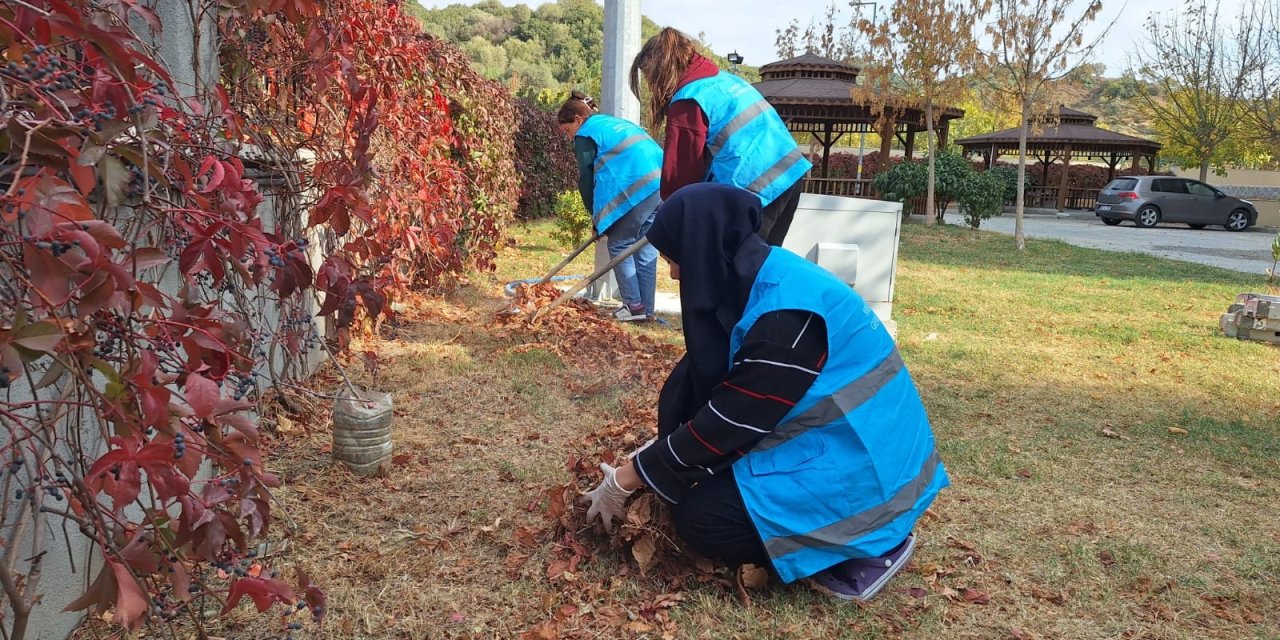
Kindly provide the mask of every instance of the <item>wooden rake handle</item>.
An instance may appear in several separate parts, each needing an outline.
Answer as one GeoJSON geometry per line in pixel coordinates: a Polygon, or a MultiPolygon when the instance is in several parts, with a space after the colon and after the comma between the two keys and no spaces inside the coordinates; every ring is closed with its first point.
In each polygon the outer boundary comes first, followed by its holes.
{"type": "Polygon", "coordinates": [[[606,274],[623,261],[650,244],[646,238],[641,238],[637,242],[614,258],[595,272],[565,292],[548,306],[534,310],[530,317],[531,322],[536,321],[540,315],[557,307],[606,274]]]}
{"type": "Polygon", "coordinates": [[[554,267],[540,280],[534,286],[546,283],[563,269],[589,247],[593,245],[602,235],[597,233],[584,243],[578,247],[567,257],[554,267]]]}

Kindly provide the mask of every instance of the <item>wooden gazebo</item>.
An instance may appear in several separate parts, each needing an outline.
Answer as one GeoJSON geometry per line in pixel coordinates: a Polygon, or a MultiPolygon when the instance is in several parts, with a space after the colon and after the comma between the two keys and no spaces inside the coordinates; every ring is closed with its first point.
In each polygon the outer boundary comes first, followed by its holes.
{"type": "MultiPolygon", "coordinates": [[[[753,85],[771,104],[792,132],[812,134],[824,148],[821,163],[805,183],[805,191],[833,195],[861,196],[869,194],[870,177],[860,180],[852,178],[834,179],[829,177],[829,157],[832,146],[847,134],[854,138],[860,133],[879,133],[881,138],[880,158],[888,158],[892,141],[896,137],[904,147],[907,159],[914,154],[916,132],[927,131],[923,110],[918,108],[897,108],[883,120],[872,105],[853,99],[859,72],[857,67],[812,54],[766,64],[759,69],[763,80],[753,85]]],[[[945,146],[951,120],[963,117],[963,110],[941,107],[936,110],[934,129],[939,138],[938,147],[945,146]]]]}
{"type": "MultiPolygon", "coordinates": [[[[1154,172],[1156,157],[1162,146],[1157,142],[1097,127],[1097,116],[1060,105],[1056,112],[1038,118],[1031,126],[1027,140],[1027,154],[1042,165],[1041,187],[1028,190],[1028,201],[1035,206],[1049,201],[1055,203],[1059,211],[1069,208],[1089,208],[1097,194],[1097,189],[1068,189],[1067,182],[1072,159],[1099,160],[1108,166],[1108,181],[1115,176],[1116,169],[1124,160],[1130,160],[1132,171],[1137,171],[1145,160],[1149,172],[1154,172]],[[1059,160],[1064,164],[1059,186],[1047,186],[1049,166],[1059,160]]],[[[992,133],[957,140],[965,155],[980,155],[989,169],[1001,156],[1011,155],[1016,158],[1019,152],[1019,128],[1015,127],[992,133]]]]}

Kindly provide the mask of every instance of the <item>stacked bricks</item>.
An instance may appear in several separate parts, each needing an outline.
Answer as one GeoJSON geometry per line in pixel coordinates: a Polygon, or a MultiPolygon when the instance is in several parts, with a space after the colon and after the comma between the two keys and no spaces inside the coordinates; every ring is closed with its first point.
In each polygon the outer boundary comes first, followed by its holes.
{"type": "Polygon", "coordinates": [[[1259,294],[1245,293],[1237,296],[1235,303],[1230,306],[1227,312],[1221,316],[1219,324],[1225,336],[1243,339],[1265,341],[1280,344],[1280,296],[1270,296],[1259,294]]]}

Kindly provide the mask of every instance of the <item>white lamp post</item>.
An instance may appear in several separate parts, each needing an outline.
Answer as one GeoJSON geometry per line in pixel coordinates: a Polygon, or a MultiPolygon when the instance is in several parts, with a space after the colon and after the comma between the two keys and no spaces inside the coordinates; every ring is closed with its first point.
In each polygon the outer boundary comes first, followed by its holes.
{"type": "MultiPolygon", "coordinates": [[[[863,175],[863,158],[865,147],[865,128],[860,126],[859,141],[859,148],[856,178],[861,181],[863,175]]],[[[876,18],[878,10],[878,3],[874,1],[855,1],[850,3],[850,6],[857,8],[866,5],[871,5],[873,8],[872,26],[876,25],[876,18]]],[[[859,183],[859,189],[861,189],[861,183],[859,183]]],[[[884,162],[883,158],[880,162],[884,162]]]]}

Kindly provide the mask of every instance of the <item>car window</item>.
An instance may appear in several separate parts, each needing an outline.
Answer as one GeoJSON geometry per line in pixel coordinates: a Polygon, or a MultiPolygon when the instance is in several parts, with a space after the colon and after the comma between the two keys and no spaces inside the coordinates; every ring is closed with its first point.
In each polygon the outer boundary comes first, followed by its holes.
{"type": "Polygon", "coordinates": [[[1158,179],[1153,181],[1153,185],[1152,190],[1157,192],[1170,193],[1176,193],[1185,194],[1187,191],[1184,181],[1173,179],[1158,179]]]}
{"type": "Polygon", "coordinates": [[[1198,182],[1186,181],[1186,186],[1189,193],[1193,195],[1200,196],[1212,197],[1216,196],[1216,191],[1207,185],[1198,182]]]}
{"type": "Polygon", "coordinates": [[[1113,191],[1132,191],[1136,188],[1138,181],[1134,179],[1116,179],[1107,185],[1106,190],[1113,191]]]}

